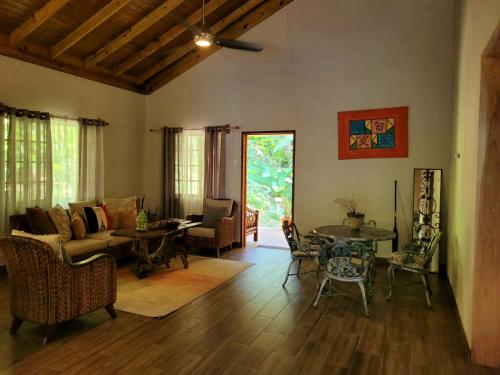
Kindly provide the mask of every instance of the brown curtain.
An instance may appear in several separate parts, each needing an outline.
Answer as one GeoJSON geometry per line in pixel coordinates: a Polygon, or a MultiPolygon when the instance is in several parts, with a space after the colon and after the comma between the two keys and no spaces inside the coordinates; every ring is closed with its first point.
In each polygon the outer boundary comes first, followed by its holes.
{"type": "Polygon", "coordinates": [[[163,173],[162,184],[162,213],[164,218],[177,218],[180,214],[179,199],[177,199],[176,190],[176,180],[177,168],[176,163],[178,148],[179,137],[178,136],[182,129],[180,128],[165,127],[163,130],[163,165],[162,169],[163,173]]]}
{"type": "Polygon", "coordinates": [[[229,133],[229,125],[224,126],[216,126],[206,127],[205,136],[205,153],[204,186],[204,194],[205,198],[212,198],[214,199],[225,198],[225,178],[226,156],[226,134],[229,133]]]}

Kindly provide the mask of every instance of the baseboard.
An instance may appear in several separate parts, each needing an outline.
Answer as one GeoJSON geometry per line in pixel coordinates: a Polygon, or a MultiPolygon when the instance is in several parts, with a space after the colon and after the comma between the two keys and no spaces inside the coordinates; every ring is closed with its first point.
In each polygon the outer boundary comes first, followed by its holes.
{"type": "Polygon", "coordinates": [[[232,245],[233,249],[238,249],[242,247],[242,246],[241,242],[232,242],[234,243],[232,245]]]}
{"type": "Polygon", "coordinates": [[[0,277],[4,277],[5,276],[6,278],[7,274],[6,265],[2,264],[0,264],[0,277]]]}
{"type": "Polygon", "coordinates": [[[471,364],[472,362],[472,356],[471,349],[467,340],[462,320],[457,306],[456,301],[455,295],[447,274],[446,268],[444,265],[440,265],[440,274],[444,276],[446,281],[447,287],[451,296],[453,300],[453,311],[459,324],[460,328],[460,335],[462,339],[464,345],[467,349],[467,353],[468,363],[471,364]]]}

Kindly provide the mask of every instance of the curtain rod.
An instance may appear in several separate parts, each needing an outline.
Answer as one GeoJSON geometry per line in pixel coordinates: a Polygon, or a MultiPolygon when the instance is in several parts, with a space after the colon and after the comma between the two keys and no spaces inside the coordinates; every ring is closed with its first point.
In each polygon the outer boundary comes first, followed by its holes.
{"type": "MultiPolygon", "coordinates": [[[[167,128],[167,126],[162,126],[164,127],[156,128],[152,128],[148,130],[151,132],[160,132],[165,128],[167,128]]],[[[206,128],[204,127],[195,127],[191,128],[182,128],[182,130],[203,130],[206,128]]],[[[213,125],[216,126],[228,126],[230,130],[231,129],[239,130],[241,128],[238,126],[230,126],[227,124],[225,125],[213,125]]]]}

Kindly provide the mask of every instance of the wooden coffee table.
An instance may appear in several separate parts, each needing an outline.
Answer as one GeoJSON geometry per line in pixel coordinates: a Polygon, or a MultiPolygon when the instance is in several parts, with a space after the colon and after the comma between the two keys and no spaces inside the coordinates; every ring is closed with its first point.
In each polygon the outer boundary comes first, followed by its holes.
{"type": "Polygon", "coordinates": [[[148,231],[138,231],[135,229],[126,229],[116,230],[111,233],[112,236],[123,237],[127,237],[133,239],[132,251],[136,258],[135,262],[130,268],[133,273],[140,279],[149,275],[155,271],[157,267],[163,264],[169,267],[170,260],[179,254],[185,268],[189,268],[188,257],[188,250],[183,241],[184,235],[188,228],[199,226],[202,222],[194,222],[178,219],[169,219],[160,222],[150,223],[148,231]],[[149,240],[162,238],[161,243],[153,253],[149,255],[149,240]]]}

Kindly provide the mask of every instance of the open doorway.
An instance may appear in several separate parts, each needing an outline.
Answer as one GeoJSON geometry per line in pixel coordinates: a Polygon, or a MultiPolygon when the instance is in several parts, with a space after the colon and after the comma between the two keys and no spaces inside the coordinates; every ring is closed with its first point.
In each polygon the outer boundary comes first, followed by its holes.
{"type": "Polygon", "coordinates": [[[253,244],[257,246],[272,248],[289,248],[281,228],[284,220],[293,220],[294,187],[295,131],[267,131],[265,132],[242,132],[242,206],[243,210],[242,219],[242,246],[253,244]]]}

